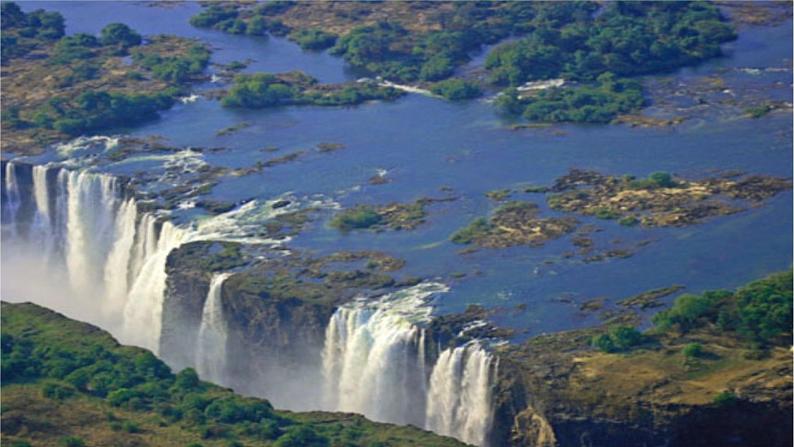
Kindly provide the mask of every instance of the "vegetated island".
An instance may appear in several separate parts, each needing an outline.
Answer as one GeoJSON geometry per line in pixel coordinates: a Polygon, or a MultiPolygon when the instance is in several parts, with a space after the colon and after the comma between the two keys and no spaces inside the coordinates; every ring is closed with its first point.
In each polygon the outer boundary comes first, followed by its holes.
{"type": "MultiPolygon", "coordinates": [[[[746,210],[748,205],[758,206],[768,199],[792,187],[791,180],[772,176],[731,174],[697,180],[688,180],[663,172],[656,172],[643,179],[628,175],[620,177],[606,175],[593,171],[572,169],[569,173],[557,179],[551,187],[534,186],[524,189],[525,193],[544,193],[550,208],[557,211],[608,220],[615,220],[623,226],[641,225],[649,227],[685,226],[701,223],[710,218],[732,214],[746,210]]],[[[541,218],[538,206],[531,202],[514,200],[497,207],[490,216],[478,218],[451,236],[452,243],[471,244],[487,248],[501,248],[519,245],[539,245],[573,232],[578,226],[578,221],[569,215],[541,218]]],[[[499,197],[507,197],[513,191],[499,190],[499,197]]]]}
{"type": "Polygon", "coordinates": [[[236,446],[255,445],[282,447],[327,447],[333,445],[364,446],[464,446],[461,442],[412,427],[373,423],[358,415],[320,412],[298,413],[275,410],[267,400],[239,396],[228,389],[199,380],[195,370],[188,368],[174,374],[166,364],[144,349],[120,345],[107,333],[93,326],[68,319],[62,315],[30,303],[14,304],[2,302],[2,387],[4,404],[2,418],[2,442],[10,447],[57,445],[73,447],[98,445],[177,446],[196,447],[214,445],[236,446]]]}
{"type": "Polygon", "coordinates": [[[448,99],[467,99],[481,95],[483,84],[502,89],[496,105],[505,112],[535,121],[610,122],[621,114],[635,112],[645,104],[641,85],[628,77],[665,72],[722,55],[720,44],[737,38],[733,27],[713,4],[705,2],[593,2],[330,2],[310,3],[277,1],[263,4],[212,4],[190,20],[195,26],[212,28],[232,33],[262,35],[269,33],[288,37],[306,49],[316,50],[328,48],[331,54],[340,56],[353,66],[393,82],[419,84],[448,99]],[[497,45],[487,56],[481,81],[456,79],[459,68],[471,60],[471,54],[486,45],[497,45]]]}
{"type": "Polygon", "coordinates": [[[290,105],[345,106],[354,105],[373,100],[394,100],[405,93],[392,87],[382,86],[373,81],[352,82],[336,84],[322,84],[312,77],[300,71],[277,74],[266,73],[242,74],[236,76],[230,88],[220,95],[223,107],[254,109],[290,105]]]}
{"type": "Polygon", "coordinates": [[[192,40],[173,36],[154,36],[146,39],[124,24],[114,23],[104,27],[99,36],[82,33],[66,36],[64,19],[59,13],[40,10],[24,13],[14,2],[2,2],[2,57],[3,133],[2,150],[28,153],[42,150],[47,144],[73,136],[115,127],[128,126],[157,118],[159,111],[169,108],[181,97],[187,94],[190,83],[201,79],[211,53],[206,47],[192,40]]]}
{"type": "Polygon", "coordinates": [[[412,203],[392,203],[384,205],[358,205],[341,211],[334,215],[330,222],[330,226],[344,232],[368,229],[377,231],[390,230],[411,230],[416,228],[424,222],[427,214],[424,207],[434,199],[420,199],[412,203]]]}

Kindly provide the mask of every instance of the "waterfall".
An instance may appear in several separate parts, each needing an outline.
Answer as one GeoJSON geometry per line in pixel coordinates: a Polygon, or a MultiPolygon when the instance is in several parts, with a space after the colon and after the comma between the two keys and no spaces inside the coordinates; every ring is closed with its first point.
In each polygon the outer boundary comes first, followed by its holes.
{"type": "Polygon", "coordinates": [[[486,444],[486,436],[492,420],[491,391],[493,357],[480,346],[479,342],[474,341],[465,345],[444,350],[440,355],[431,373],[426,412],[427,429],[443,435],[452,436],[471,444],[482,446],[486,444]]]}
{"type": "Polygon", "coordinates": [[[211,281],[207,297],[204,303],[195,356],[195,365],[200,376],[204,379],[218,383],[222,383],[226,358],[226,350],[227,330],[222,307],[221,297],[223,283],[231,275],[228,273],[222,273],[214,276],[211,281]]]}
{"type": "Polygon", "coordinates": [[[15,227],[12,223],[16,221],[16,216],[21,204],[19,186],[17,180],[15,165],[9,161],[6,165],[4,173],[5,176],[3,184],[5,196],[3,211],[3,220],[9,223],[9,230],[13,236],[16,234],[15,227]]]}
{"type": "MultiPolygon", "coordinates": [[[[110,330],[122,343],[133,344],[159,352],[168,253],[187,242],[202,240],[233,240],[259,244],[278,243],[261,237],[262,222],[294,209],[298,204],[273,209],[272,202],[250,202],[230,212],[197,222],[191,227],[179,227],[152,214],[141,212],[135,198],[126,193],[123,180],[106,174],[70,170],[54,165],[34,166],[5,161],[2,178],[4,239],[34,257],[34,274],[57,286],[61,309],[88,308],[99,313],[97,322],[110,330]]],[[[438,352],[432,345],[433,336],[426,328],[433,314],[429,299],[449,289],[443,284],[426,282],[373,299],[359,299],[338,308],[328,322],[322,354],[322,393],[311,394],[316,406],[329,410],[356,412],[378,421],[416,425],[478,445],[485,445],[491,422],[491,388],[496,368],[494,357],[477,341],[438,352]]],[[[214,276],[203,309],[194,359],[200,375],[214,381],[224,378],[226,328],[221,305],[221,291],[228,273],[214,276]]],[[[313,379],[299,386],[311,389],[319,380],[313,379]]]]}
{"type": "Polygon", "coordinates": [[[100,312],[98,320],[124,343],[138,345],[158,353],[161,330],[163,299],[167,278],[165,266],[169,253],[186,242],[201,240],[232,240],[256,243],[277,244],[281,242],[258,237],[262,222],[295,209],[297,204],[273,209],[273,201],[263,202],[252,201],[232,211],[200,221],[195,227],[179,227],[150,213],[140,213],[136,199],[125,194],[123,181],[115,176],[87,171],[70,170],[56,165],[30,165],[7,161],[3,172],[3,224],[4,242],[22,242],[19,248],[30,252],[43,267],[61,272],[67,287],[62,292],[73,298],[91,298],[90,306],[100,312]]]}
{"type": "Polygon", "coordinates": [[[484,445],[491,422],[491,388],[494,365],[493,357],[477,341],[442,351],[427,377],[426,330],[419,325],[429,321],[432,308],[427,301],[430,296],[448,290],[445,286],[435,283],[424,283],[390,294],[376,301],[359,300],[342,306],[334,313],[327,327],[323,355],[324,409],[360,413],[374,420],[402,424],[412,424],[477,445],[484,445]]]}
{"type": "MultiPolygon", "coordinates": [[[[162,309],[167,277],[166,264],[168,254],[182,244],[190,240],[190,232],[175,226],[167,221],[162,223],[159,236],[152,251],[143,253],[147,255],[137,262],[141,265],[140,271],[135,277],[128,294],[123,312],[123,337],[127,343],[139,345],[158,353],[160,336],[162,328],[162,309]]],[[[148,233],[143,237],[152,238],[148,233]]]]}
{"type": "Polygon", "coordinates": [[[8,161],[3,171],[4,203],[3,224],[7,242],[23,243],[41,263],[44,275],[49,276],[48,268],[65,271],[66,287],[63,292],[74,298],[101,297],[100,302],[92,301],[92,305],[101,310],[103,321],[123,342],[136,344],[156,351],[159,339],[162,296],[165,286],[165,263],[168,253],[186,239],[188,232],[166,222],[160,223],[155,215],[138,212],[136,200],[124,194],[122,181],[113,176],[85,171],[75,171],[52,165],[33,166],[8,161]]]}

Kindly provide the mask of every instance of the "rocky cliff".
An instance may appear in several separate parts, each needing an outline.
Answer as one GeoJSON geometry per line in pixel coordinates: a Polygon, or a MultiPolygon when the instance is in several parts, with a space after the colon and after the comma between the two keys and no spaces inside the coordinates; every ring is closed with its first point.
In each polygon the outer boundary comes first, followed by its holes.
{"type": "Polygon", "coordinates": [[[500,351],[499,381],[496,385],[494,426],[491,435],[491,445],[591,447],[600,446],[710,446],[790,446],[792,429],[792,370],[789,350],[781,347],[771,349],[762,359],[754,358],[753,351],[724,336],[706,332],[688,335],[686,339],[661,338],[657,344],[630,353],[610,354],[594,350],[588,342],[599,330],[585,330],[538,337],[521,345],[504,348],[500,351]],[[707,343],[710,354],[695,362],[687,361],[681,353],[682,347],[694,340],[707,343]]]}

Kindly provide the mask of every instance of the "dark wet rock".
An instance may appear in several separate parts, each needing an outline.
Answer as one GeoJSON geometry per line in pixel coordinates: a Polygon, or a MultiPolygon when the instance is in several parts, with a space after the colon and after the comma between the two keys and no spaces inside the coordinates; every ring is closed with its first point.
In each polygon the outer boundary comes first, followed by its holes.
{"type": "Polygon", "coordinates": [[[638,308],[642,310],[651,308],[660,307],[664,305],[660,300],[665,297],[669,296],[678,292],[685,288],[683,285],[674,285],[669,287],[650,290],[634,296],[618,301],[618,305],[629,308],[638,308]]]}
{"type": "Polygon", "coordinates": [[[602,297],[598,298],[591,299],[582,303],[579,307],[580,312],[591,313],[603,309],[606,300],[602,297]]]}
{"type": "Polygon", "coordinates": [[[227,212],[232,210],[236,205],[232,202],[228,202],[209,199],[204,199],[196,202],[196,206],[204,209],[208,212],[212,214],[219,214],[227,212]]]}
{"type": "Polygon", "coordinates": [[[318,152],[324,153],[328,153],[337,151],[345,148],[345,145],[340,143],[335,143],[324,142],[316,145],[318,152]]]}
{"type": "Polygon", "coordinates": [[[271,205],[272,210],[273,209],[277,209],[285,207],[291,204],[292,202],[288,200],[279,200],[275,202],[271,205]]]}

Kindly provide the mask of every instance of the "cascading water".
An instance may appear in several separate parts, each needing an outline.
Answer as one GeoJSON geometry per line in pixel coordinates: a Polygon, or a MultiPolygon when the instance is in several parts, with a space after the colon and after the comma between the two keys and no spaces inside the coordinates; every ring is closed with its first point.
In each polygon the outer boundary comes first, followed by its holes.
{"type": "Polygon", "coordinates": [[[51,266],[62,273],[72,297],[92,297],[90,307],[100,309],[99,322],[109,329],[124,343],[138,345],[158,353],[161,330],[162,308],[166,282],[165,264],[169,253],[186,242],[200,240],[230,240],[272,244],[280,242],[251,236],[265,220],[294,209],[297,204],[274,209],[269,202],[260,203],[253,201],[227,213],[199,222],[194,229],[179,227],[152,214],[139,212],[136,200],[124,193],[123,182],[114,176],[86,171],[69,170],[57,165],[29,165],[7,161],[4,169],[3,190],[3,222],[4,242],[11,242],[32,253],[37,264],[51,266]]]}
{"type": "Polygon", "coordinates": [[[478,445],[485,445],[491,421],[491,386],[494,367],[493,357],[477,342],[442,351],[428,376],[426,366],[426,331],[418,325],[428,322],[432,311],[427,299],[433,295],[448,290],[444,285],[436,283],[424,283],[386,296],[374,302],[360,300],[340,307],[333,315],[326,330],[325,348],[323,352],[324,408],[337,411],[357,412],[377,421],[416,425],[478,445]]]}
{"type": "MultiPolygon", "coordinates": [[[[33,166],[6,162],[3,183],[3,241],[23,245],[37,257],[33,265],[47,270],[40,273],[52,277],[54,283],[69,285],[58,290],[67,299],[83,299],[73,307],[99,309],[98,322],[116,334],[122,342],[142,346],[157,352],[160,339],[168,253],[185,242],[200,240],[230,240],[261,243],[275,242],[255,236],[263,221],[294,209],[292,205],[275,209],[268,203],[250,202],[230,212],[197,223],[192,228],[178,227],[150,213],[140,213],[136,199],[125,194],[123,182],[107,174],[69,170],[55,165],[33,166]]],[[[431,319],[430,297],[448,289],[439,283],[423,283],[371,301],[359,300],[338,308],[327,325],[322,360],[322,396],[313,407],[361,413],[378,421],[416,425],[472,443],[484,446],[491,421],[490,389],[496,361],[480,344],[474,342],[438,353],[428,345],[431,337],[424,327],[431,319]]],[[[224,382],[226,325],[220,299],[225,274],[214,276],[204,306],[194,359],[199,373],[209,380],[224,382]]]]}
{"type": "Polygon", "coordinates": [[[440,354],[431,374],[426,411],[426,428],[437,433],[454,437],[471,444],[482,446],[486,443],[486,436],[492,420],[491,395],[491,376],[494,363],[492,355],[483,349],[479,343],[475,341],[462,346],[446,349],[440,354]]]}
{"type": "Polygon", "coordinates": [[[85,171],[73,171],[50,165],[29,166],[8,161],[4,170],[5,206],[3,221],[8,242],[23,244],[41,260],[41,264],[64,271],[70,295],[74,297],[85,296],[105,298],[92,306],[101,308],[103,321],[125,342],[140,345],[156,351],[160,328],[156,310],[165,285],[164,268],[166,255],[184,239],[187,233],[167,222],[158,225],[156,216],[138,212],[135,198],[125,198],[122,182],[117,177],[85,171]],[[29,173],[31,187],[26,189],[21,185],[29,173]]]}
{"type": "Polygon", "coordinates": [[[224,282],[230,275],[229,273],[222,273],[214,276],[210,284],[209,291],[203,307],[201,322],[198,335],[198,339],[195,357],[195,363],[198,373],[203,379],[219,383],[223,381],[226,360],[227,324],[224,318],[221,300],[222,287],[224,282]]]}

